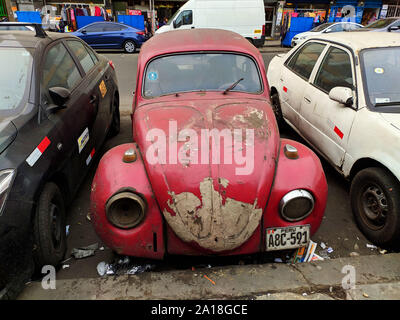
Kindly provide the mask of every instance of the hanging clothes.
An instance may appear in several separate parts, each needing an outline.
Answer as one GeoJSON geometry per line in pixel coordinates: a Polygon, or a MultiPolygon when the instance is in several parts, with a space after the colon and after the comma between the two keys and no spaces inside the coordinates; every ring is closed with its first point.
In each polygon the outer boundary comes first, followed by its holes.
{"type": "Polygon", "coordinates": [[[101,9],[97,6],[95,6],[95,16],[101,16],[101,9]]]}
{"type": "Polygon", "coordinates": [[[108,14],[106,10],[102,7],[101,10],[101,15],[105,21],[108,21],[108,14]]]}
{"type": "Polygon", "coordinates": [[[78,16],[84,16],[84,14],[83,9],[78,7],[78,8],[75,9],[75,15],[78,16]]]}
{"type": "Polygon", "coordinates": [[[67,17],[67,24],[68,28],[66,28],[67,30],[68,33],[71,29],[72,25],[70,12],[70,8],[68,6],[65,10],[67,17]]]}
{"type": "Polygon", "coordinates": [[[77,26],[76,21],[74,9],[71,8],[70,10],[71,22],[72,28],[74,31],[77,30],[77,26]]]}
{"type": "Polygon", "coordinates": [[[65,22],[68,21],[66,10],[64,6],[63,6],[61,10],[61,20],[65,22]]]}

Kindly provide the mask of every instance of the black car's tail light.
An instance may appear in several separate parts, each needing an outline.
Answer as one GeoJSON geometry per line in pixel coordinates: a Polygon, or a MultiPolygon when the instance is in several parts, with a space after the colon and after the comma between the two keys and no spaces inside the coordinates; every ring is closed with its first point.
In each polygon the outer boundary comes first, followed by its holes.
{"type": "Polygon", "coordinates": [[[283,218],[288,221],[293,222],[301,220],[305,218],[313,211],[314,207],[314,198],[311,193],[307,191],[302,189],[300,189],[291,191],[284,196],[281,200],[279,206],[280,213],[283,218]]]}
{"type": "Polygon", "coordinates": [[[4,170],[0,171],[0,215],[1,215],[7,199],[8,194],[14,178],[15,174],[15,170],[11,169],[6,169],[8,170],[4,170]]]}
{"type": "Polygon", "coordinates": [[[107,201],[106,208],[106,215],[111,224],[119,228],[124,229],[128,229],[132,228],[136,226],[144,219],[146,210],[146,204],[144,200],[138,195],[132,192],[124,192],[118,193],[113,196],[107,201]]]}

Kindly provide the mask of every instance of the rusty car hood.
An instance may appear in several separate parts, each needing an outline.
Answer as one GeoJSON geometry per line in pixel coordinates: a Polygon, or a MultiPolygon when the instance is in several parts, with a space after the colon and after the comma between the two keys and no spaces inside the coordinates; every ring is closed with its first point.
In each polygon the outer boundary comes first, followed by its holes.
{"type": "Polygon", "coordinates": [[[259,225],[273,181],[279,144],[278,128],[272,111],[266,99],[189,99],[167,102],[153,102],[140,107],[135,111],[133,123],[136,133],[136,137],[155,196],[166,220],[176,235],[186,242],[193,243],[214,252],[233,250],[249,239],[259,225]],[[209,139],[209,147],[205,142],[206,133],[212,131],[219,133],[223,132],[227,138],[227,142],[222,138],[219,146],[209,139]],[[166,142],[165,154],[161,145],[162,140],[166,142]],[[242,154],[243,158],[239,159],[238,154],[242,154]],[[221,157],[218,162],[218,151],[221,157]],[[253,147],[254,156],[251,151],[253,147]]]}

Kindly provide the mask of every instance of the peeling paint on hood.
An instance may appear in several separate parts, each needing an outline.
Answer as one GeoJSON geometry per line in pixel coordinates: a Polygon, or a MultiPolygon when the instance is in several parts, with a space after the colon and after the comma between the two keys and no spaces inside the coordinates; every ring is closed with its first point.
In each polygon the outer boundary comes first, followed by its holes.
{"type": "MultiPolygon", "coordinates": [[[[202,247],[216,252],[234,249],[249,239],[259,224],[262,216],[262,209],[257,207],[257,199],[252,203],[246,203],[229,198],[225,198],[213,187],[213,179],[209,177],[204,179],[199,186],[201,198],[189,192],[185,192],[177,194],[170,191],[171,201],[168,201],[168,208],[164,209],[163,214],[168,223],[177,235],[185,242],[195,242],[202,247]]],[[[227,180],[222,178],[224,186],[227,186],[227,180]]]]}
{"type": "Polygon", "coordinates": [[[267,100],[255,99],[234,99],[220,98],[220,94],[206,94],[213,99],[179,99],[175,101],[150,103],[136,110],[134,116],[135,139],[143,156],[145,167],[157,201],[170,229],[183,241],[191,245],[216,252],[229,251],[241,245],[252,235],[259,224],[262,211],[265,207],[273,180],[279,148],[279,135],[273,112],[267,100]],[[221,144],[214,149],[210,138],[209,155],[203,158],[204,150],[201,135],[203,129],[221,132],[221,144]],[[163,153],[168,160],[163,163],[149,161],[149,154],[159,157],[163,153]],[[154,150],[154,143],[167,141],[166,151],[154,150]],[[154,129],[166,134],[149,139],[148,133],[154,129]],[[247,129],[254,131],[253,139],[247,140],[247,129]],[[221,162],[214,162],[212,157],[217,153],[221,162]],[[227,134],[227,142],[223,134],[224,130],[235,134],[227,134]],[[170,121],[174,121],[174,130],[171,130],[170,121]],[[181,154],[183,162],[177,160],[181,154]],[[231,161],[225,161],[226,154],[231,161]],[[183,135],[183,130],[190,130],[183,135]],[[170,158],[176,162],[171,163],[170,158]]]}

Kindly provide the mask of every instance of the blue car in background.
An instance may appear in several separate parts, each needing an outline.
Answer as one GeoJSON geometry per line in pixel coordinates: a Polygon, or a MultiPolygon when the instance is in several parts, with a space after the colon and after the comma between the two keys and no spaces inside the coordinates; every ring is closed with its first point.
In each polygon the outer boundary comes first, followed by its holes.
{"type": "Polygon", "coordinates": [[[122,49],[128,53],[134,53],[147,39],[144,31],[121,23],[109,22],[95,22],[82,27],[78,31],[70,33],[82,39],[94,49],[122,49]]]}

